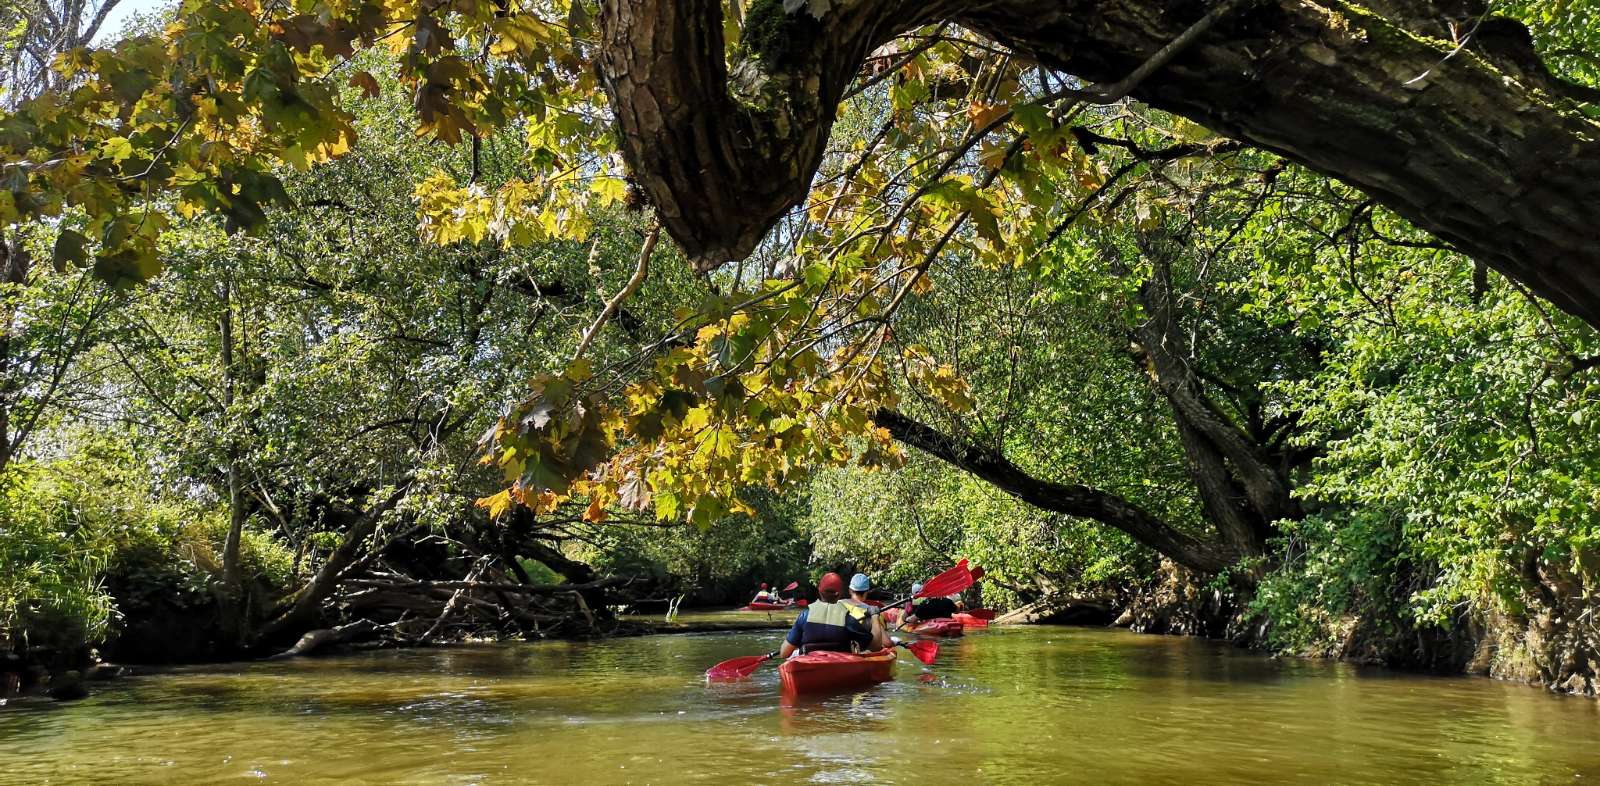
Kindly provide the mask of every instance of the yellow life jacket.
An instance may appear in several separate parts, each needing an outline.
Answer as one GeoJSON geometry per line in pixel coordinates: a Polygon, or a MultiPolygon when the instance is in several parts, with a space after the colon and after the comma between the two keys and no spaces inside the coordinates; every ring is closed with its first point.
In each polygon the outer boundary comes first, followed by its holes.
{"type": "Polygon", "coordinates": [[[861,639],[870,631],[870,624],[866,623],[867,611],[848,603],[819,601],[808,606],[805,613],[800,646],[806,652],[822,649],[843,650],[848,651],[868,644],[861,639]],[[853,621],[856,626],[855,633],[851,632],[848,626],[853,621]]]}

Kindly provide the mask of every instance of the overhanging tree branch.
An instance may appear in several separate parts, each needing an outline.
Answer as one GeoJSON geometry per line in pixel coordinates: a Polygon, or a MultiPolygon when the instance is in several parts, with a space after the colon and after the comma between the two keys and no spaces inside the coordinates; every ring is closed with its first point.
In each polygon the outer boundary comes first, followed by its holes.
{"type": "MultiPolygon", "coordinates": [[[[1288,0],[1259,0],[1211,23],[1133,87],[1128,95],[1358,187],[1401,216],[1591,323],[1600,327],[1600,246],[1592,241],[1600,210],[1600,125],[1570,104],[1570,94],[1508,31],[1527,36],[1516,22],[1491,18],[1461,53],[1449,58],[1452,25],[1485,14],[1482,4],[1468,0],[1452,10],[1426,0],[1360,0],[1330,5],[1288,0]]],[[[758,0],[749,11],[731,71],[724,59],[720,1],[607,0],[603,4],[600,70],[616,111],[624,156],[641,189],[661,211],[665,227],[701,271],[749,253],[783,214],[804,201],[831,128],[836,103],[872,48],[926,23],[947,21],[969,28],[1053,70],[1092,82],[1114,83],[1132,75],[1219,7],[1197,3],[1179,7],[1147,0],[1004,0],[976,3],[864,0],[836,4],[818,21],[805,12],[786,14],[779,0],[758,0]]]]}
{"type": "Polygon", "coordinates": [[[1057,483],[1032,477],[994,449],[965,442],[894,410],[880,409],[874,413],[873,421],[902,443],[916,448],[974,476],[1027,503],[1044,510],[1091,519],[1120,530],[1184,566],[1203,572],[1218,572],[1242,556],[1230,547],[1208,543],[1184,532],[1119,495],[1085,485],[1057,483]]]}

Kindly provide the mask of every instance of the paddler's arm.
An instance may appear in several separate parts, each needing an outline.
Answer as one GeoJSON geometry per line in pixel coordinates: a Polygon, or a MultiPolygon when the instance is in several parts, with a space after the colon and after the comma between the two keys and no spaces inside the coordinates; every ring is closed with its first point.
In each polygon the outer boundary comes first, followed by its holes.
{"type": "Polygon", "coordinates": [[[902,628],[921,620],[914,614],[915,604],[914,600],[905,605],[900,616],[900,620],[897,627],[902,628]]]}
{"type": "Polygon", "coordinates": [[[808,611],[802,610],[786,637],[778,652],[780,659],[787,659],[795,652],[803,641],[803,627],[807,619],[808,611]]]}
{"type": "Polygon", "coordinates": [[[883,624],[882,619],[879,615],[874,614],[870,617],[873,638],[871,648],[873,650],[878,650],[886,648],[890,645],[888,636],[883,624]]]}

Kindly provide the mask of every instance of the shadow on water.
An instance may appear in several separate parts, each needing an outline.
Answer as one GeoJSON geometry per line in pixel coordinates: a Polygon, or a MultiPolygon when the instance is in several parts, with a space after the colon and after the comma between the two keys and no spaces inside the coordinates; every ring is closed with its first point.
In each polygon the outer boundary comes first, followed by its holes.
{"type": "Polygon", "coordinates": [[[187,668],[110,684],[82,703],[0,713],[0,784],[72,783],[204,784],[241,779],[297,784],[720,783],[916,783],[920,786],[984,783],[1296,783],[1387,784],[1580,783],[1600,776],[1600,702],[1557,698],[1523,687],[1466,678],[1419,677],[1328,663],[1266,658],[1210,642],[1082,628],[995,628],[942,643],[933,668],[902,658],[894,680],[862,691],[783,700],[774,663],[744,681],[708,684],[702,674],[714,662],[776,649],[780,631],[659,636],[586,643],[505,644],[384,652],[223,668],[187,668]]]}

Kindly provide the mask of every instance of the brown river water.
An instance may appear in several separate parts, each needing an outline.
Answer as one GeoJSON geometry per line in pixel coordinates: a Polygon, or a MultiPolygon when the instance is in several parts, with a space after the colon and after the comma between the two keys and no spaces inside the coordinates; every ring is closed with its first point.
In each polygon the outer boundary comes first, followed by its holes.
{"type": "Polygon", "coordinates": [[[946,643],[932,668],[902,657],[894,681],[863,691],[803,702],[781,701],[776,672],[770,666],[743,683],[706,685],[703,669],[725,658],[775,649],[779,631],[668,635],[579,643],[502,644],[360,654],[251,665],[186,669],[106,683],[84,702],[0,709],[0,784],[518,784],[839,783],[974,784],[1600,784],[1600,702],[1550,695],[1531,688],[1479,679],[1413,676],[1340,664],[1263,657],[1213,642],[1086,628],[1035,627],[986,630],[946,643]]]}

